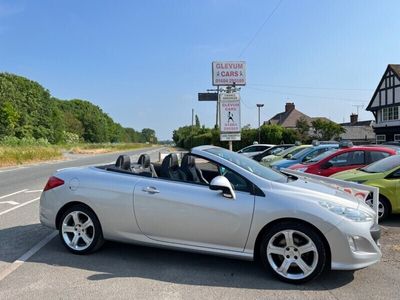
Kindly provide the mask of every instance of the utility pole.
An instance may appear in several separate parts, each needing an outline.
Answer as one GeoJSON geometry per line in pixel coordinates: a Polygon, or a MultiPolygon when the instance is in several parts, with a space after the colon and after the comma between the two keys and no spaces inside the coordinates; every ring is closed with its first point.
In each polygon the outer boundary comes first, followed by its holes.
{"type": "Polygon", "coordinates": [[[256,105],[258,109],[258,143],[262,143],[260,141],[260,109],[265,105],[263,104],[256,104],[256,105]]]}

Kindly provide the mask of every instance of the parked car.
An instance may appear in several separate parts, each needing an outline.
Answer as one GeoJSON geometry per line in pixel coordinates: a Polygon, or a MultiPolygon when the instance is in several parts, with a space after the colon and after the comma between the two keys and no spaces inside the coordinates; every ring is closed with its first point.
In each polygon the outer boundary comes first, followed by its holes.
{"type": "Polygon", "coordinates": [[[250,156],[252,156],[262,152],[274,146],[276,146],[272,144],[255,144],[248,146],[241,149],[236,152],[239,153],[249,157],[250,156]]]}
{"type": "Polygon", "coordinates": [[[173,153],[165,157],[161,165],[152,165],[148,156],[140,159],[133,167],[128,156],[120,156],[115,165],[63,169],[56,172],[46,184],[40,200],[40,221],[45,225],[59,230],[60,240],[69,251],[76,254],[86,254],[99,249],[105,240],[119,241],[227,256],[251,260],[258,257],[264,267],[280,279],[292,283],[304,282],[316,278],[324,269],[351,270],[367,267],[379,261],[381,257],[379,245],[380,230],[376,220],[376,213],[363,201],[345,192],[317,181],[307,180],[286,175],[264,167],[257,162],[237,153],[214,146],[199,146],[183,157],[179,167],[177,155],[173,153]]]}
{"type": "Polygon", "coordinates": [[[283,159],[290,159],[292,156],[305,149],[311,147],[311,145],[300,145],[298,146],[293,146],[279,153],[275,154],[268,155],[262,158],[261,163],[261,164],[265,166],[269,166],[274,162],[283,159]]]}
{"type": "MultiPolygon", "coordinates": [[[[338,173],[332,176],[333,178],[360,183],[366,185],[378,187],[380,192],[379,199],[379,208],[378,213],[380,220],[382,220],[392,213],[400,213],[400,155],[394,155],[381,160],[359,169],[346,171],[338,173]]],[[[367,200],[371,203],[371,200],[367,200]]]]}
{"type": "Polygon", "coordinates": [[[305,162],[291,166],[290,168],[299,171],[327,177],[339,172],[351,169],[360,168],[389,156],[396,155],[396,151],[392,149],[383,147],[354,146],[343,148],[338,150],[334,149],[321,154],[305,162]]]}
{"type": "Polygon", "coordinates": [[[321,144],[323,145],[318,145],[314,146],[304,149],[291,157],[286,159],[282,159],[274,162],[275,163],[270,164],[270,167],[274,169],[279,170],[282,168],[288,168],[293,165],[303,162],[305,162],[329,150],[335,149],[339,149],[339,144],[321,144]]]}
{"type": "Polygon", "coordinates": [[[285,150],[294,146],[294,144],[280,144],[282,145],[277,145],[270,148],[260,153],[251,155],[250,157],[255,160],[260,162],[265,156],[274,155],[276,155],[284,151],[285,150]]]}

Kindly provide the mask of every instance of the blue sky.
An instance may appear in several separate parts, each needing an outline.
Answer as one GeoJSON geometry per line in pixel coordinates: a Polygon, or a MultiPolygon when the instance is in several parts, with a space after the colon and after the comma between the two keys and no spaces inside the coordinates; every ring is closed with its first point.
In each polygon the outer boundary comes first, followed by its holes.
{"type": "MultiPolygon", "coordinates": [[[[337,122],[348,121],[350,113],[357,111],[353,105],[367,105],[388,63],[400,63],[399,16],[400,4],[398,0],[370,1],[284,0],[265,26],[260,27],[280,0],[257,1],[213,0],[191,1],[83,1],[79,0],[57,1],[0,0],[0,70],[28,77],[48,88],[54,97],[65,99],[77,98],[91,100],[122,125],[140,130],[145,127],[154,128],[161,139],[171,138],[173,129],[190,123],[192,107],[198,115],[202,124],[213,126],[215,119],[215,102],[197,102],[197,94],[211,87],[211,61],[216,60],[246,60],[248,86],[242,88],[242,126],[249,123],[254,127],[258,125],[256,103],[265,103],[261,116],[264,121],[282,110],[286,101],[293,101],[299,110],[311,116],[325,116],[337,122]]],[[[371,119],[373,115],[360,109],[360,119],[371,119]]]]}

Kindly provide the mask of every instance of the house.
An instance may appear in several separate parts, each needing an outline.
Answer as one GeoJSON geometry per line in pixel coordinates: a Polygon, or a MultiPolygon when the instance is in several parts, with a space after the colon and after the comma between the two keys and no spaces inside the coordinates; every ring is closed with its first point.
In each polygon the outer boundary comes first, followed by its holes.
{"type": "Polygon", "coordinates": [[[277,114],[267,121],[264,121],[264,125],[274,125],[272,124],[280,125],[286,128],[290,128],[295,129],[297,121],[301,118],[303,118],[308,121],[309,125],[311,126],[312,121],[313,121],[317,119],[322,119],[327,121],[331,121],[330,120],[324,117],[311,117],[297,110],[294,103],[292,102],[288,102],[285,106],[285,111],[277,114]]]}
{"type": "Polygon", "coordinates": [[[366,110],[372,112],[375,118],[374,131],[376,135],[376,143],[382,143],[390,141],[400,141],[400,117],[399,113],[400,99],[400,65],[396,64],[389,64],[386,69],[374,93],[366,110]]]}
{"type": "Polygon", "coordinates": [[[375,123],[373,120],[362,121],[358,121],[358,114],[350,114],[350,122],[339,124],[347,131],[340,135],[340,139],[345,140],[351,140],[354,144],[358,145],[363,144],[368,144],[375,143],[376,139],[373,127],[375,123]]]}

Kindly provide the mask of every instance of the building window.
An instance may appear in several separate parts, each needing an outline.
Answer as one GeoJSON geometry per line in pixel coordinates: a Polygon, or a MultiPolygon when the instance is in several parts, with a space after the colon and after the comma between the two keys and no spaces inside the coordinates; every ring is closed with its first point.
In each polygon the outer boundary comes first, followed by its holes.
{"type": "Polygon", "coordinates": [[[380,135],[376,135],[376,143],[379,144],[386,142],[386,135],[384,134],[380,135]]]}
{"type": "Polygon", "coordinates": [[[400,142],[400,134],[394,134],[394,141],[396,141],[400,142]]]}
{"type": "Polygon", "coordinates": [[[395,106],[393,107],[387,107],[382,109],[382,121],[386,121],[399,120],[399,106],[395,106]]]}

